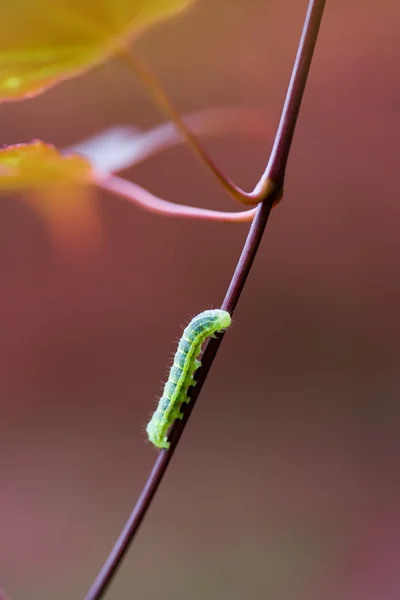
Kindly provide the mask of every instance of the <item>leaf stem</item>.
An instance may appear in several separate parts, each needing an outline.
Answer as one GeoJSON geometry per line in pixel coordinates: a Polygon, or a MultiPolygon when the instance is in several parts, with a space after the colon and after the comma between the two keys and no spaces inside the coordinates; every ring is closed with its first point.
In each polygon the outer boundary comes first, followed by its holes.
{"type": "MultiPolygon", "coordinates": [[[[197,385],[191,388],[191,401],[188,405],[183,419],[175,421],[169,437],[170,448],[159,452],[150,474],[131,514],[105,563],[84,600],[99,600],[103,597],[143,520],[169,464],[215,357],[223,336],[217,338],[210,339],[203,354],[201,367],[196,374],[197,385]]],[[[325,6],[326,0],[310,0],[281,118],[271,156],[264,174],[265,180],[272,174],[278,186],[278,193],[283,186],[287,161],[299,111],[325,6]]],[[[258,207],[230,285],[225,297],[222,307],[232,313],[236,306],[250,271],[263,235],[277,191],[275,190],[258,207]]]]}
{"type": "Polygon", "coordinates": [[[215,210],[177,204],[158,197],[139,185],[123,178],[105,173],[95,172],[95,181],[98,187],[111,192],[130,201],[131,203],[139,206],[146,211],[166,216],[179,217],[190,219],[236,223],[250,222],[254,216],[256,208],[244,211],[232,212],[217,211],[215,210]]]}
{"type": "MultiPolygon", "coordinates": [[[[252,222],[256,208],[239,212],[218,211],[211,209],[199,208],[170,202],[155,195],[138,184],[112,174],[115,171],[135,165],[160,151],[186,140],[174,122],[168,122],[141,134],[134,130],[129,138],[127,129],[118,149],[121,153],[120,163],[118,167],[118,151],[106,152],[105,157],[101,155],[102,134],[71,147],[69,151],[79,152],[84,155],[96,165],[96,159],[99,167],[93,174],[95,183],[98,187],[111,192],[125,199],[147,211],[165,216],[233,223],[252,222]],[[102,157],[103,166],[96,155],[91,156],[91,143],[102,157]],[[107,165],[108,156],[111,161],[109,169],[107,165]],[[131,157],[127,151],[130,145],[131,157]],[[125,143],[125,149],[120,147],[125,143]]],[[[267,126],[267,120],[254,110],[243,108],[227,108],[206,110],[181,117],[195,133],[214,135],[218,132],[250,134],[260,136],[271,128],[267,126]]],[[[109,145],[107,137],[113,130],[103,133],[104,143],[109,145]]]]}
{"type": "Polygon", "coordinates": [[[164,90],[148,66],[129,50],[125,49],[120,54],[121,58],[130,66],[143,84],[149,91],[152,98],[161,110],[175,125],[195,153],[210,170],[215,176],[224,189],[236,200],[244,204],[253,206],[266,199],[277,187],[275,183],[270,177],[263,175],[253,192],[246,192],[236,185],[231,179],[221,172],[213,160],[208,154],[193,132],[187,125],[168,97],[164,90]]]}

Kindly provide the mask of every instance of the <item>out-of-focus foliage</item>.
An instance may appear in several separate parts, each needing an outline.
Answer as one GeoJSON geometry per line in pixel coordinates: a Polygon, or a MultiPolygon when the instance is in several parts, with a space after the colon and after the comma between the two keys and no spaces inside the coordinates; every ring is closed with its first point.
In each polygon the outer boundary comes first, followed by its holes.
{"type": "Polygon", "coordinates": [[[20,144],[6,147],[0,150],[0,190],[18,190],[30,188],[44,188],[52,186],[81,184],[91,182],[91,165],[85,158],[76,154],[62,155],[52,146],[40,141],[35,141],[28,144],[20,144]]]}
{"type": "Polygon", "coordinates": [[[80,253],[98,245],[101,233],[101,220],[91,187],[93,181],[91,165],[87,159],[77,154],[60,154],[56,148],[41,141],[35,141],[29,144],[20,144],[0,149],[0,192],[24,192],[24,198],[41,216],[55,243],[63,251],[80,253]]]}
{"type": "Polygon", "coordinates": [[[17,100],[32,96],[64,79],[70,78],[103,61],[110,55],[122,49],[137,34],[145,27],[156,21],[178,12],[190,4],[192,0],[3,0],[0,4],[0,100],[17,100]]]}

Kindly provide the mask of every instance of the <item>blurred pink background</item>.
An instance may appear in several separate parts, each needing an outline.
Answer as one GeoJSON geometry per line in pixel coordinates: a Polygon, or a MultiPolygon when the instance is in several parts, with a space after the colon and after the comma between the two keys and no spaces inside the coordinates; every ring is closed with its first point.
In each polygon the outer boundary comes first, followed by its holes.
{"type": "MultiPolygon", "coordinates": [[[[400,597],[400,415],[399,150],[399,113],[400,5],[394,0],[354,2],[328,2],[288,167],[285,199],[272,215],[260,252],[217,360],[158,495],[107,598],[153,600],[259,600],[394,600],[400,597]]],[[[0,586],[14,600],[69,600],[83,597],[114,542],[157,454],[145,440],[145,425],[161,390],[180,329],[194,313],[220,304],[246,235],[247,225],[228,225],[169,219],[148,214],[106,194],[100,199],[106,239],[97,255],[76,265],[67,262],[54,250],[41,220],[25,203],[5,197],[0,204],[1,330],[0,392],[1,400],[0,586]]],[[[284,98],[307,3],[291,0],[199,0],[192,10],[147,32],[135,46],[151,65],[182,112],[227,105],[263,106],[271,121],[271,135],[265,142],[228,137],[204,142],[220,166],[245,188],[250,190],[264,168],[284,98]]],[[[112,62],[30,101],[0,106],[1,143],[16,143],[38,137],[62,147],[110,126],[128,123],[147,129],[163,119],[123,65],[112,62]]],[[[178,147],[128,171],[128,176],[169,200],[229,210],[235,206],[185,147],[178,147]]]]}

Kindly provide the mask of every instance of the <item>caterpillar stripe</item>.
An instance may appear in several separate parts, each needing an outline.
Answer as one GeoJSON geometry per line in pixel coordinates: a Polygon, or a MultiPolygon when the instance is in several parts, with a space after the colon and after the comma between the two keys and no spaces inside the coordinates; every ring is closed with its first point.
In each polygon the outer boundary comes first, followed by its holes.
{"type": "Polygon", "coordinates": [[[198,359],[202,345],[206,338],[212,336],[217,332],[224,330],[229,327],[231,320],[230,314],[226,311],[219,309],[205,311],[194,317],[184,331],[179,343],[169,375],[169,378],[165,385],[162,397],[160,398],[158,406],[146,428],[149,440],[158,448],[169,448],[170,443],[167,438],[167,432],[175,419],[182,418],[183,414],[180,409],[183,402],[189,402],[188,391],[190,386],[195,385],[194,376],[195,371],[200,367],[201,363],[198,359]]]}

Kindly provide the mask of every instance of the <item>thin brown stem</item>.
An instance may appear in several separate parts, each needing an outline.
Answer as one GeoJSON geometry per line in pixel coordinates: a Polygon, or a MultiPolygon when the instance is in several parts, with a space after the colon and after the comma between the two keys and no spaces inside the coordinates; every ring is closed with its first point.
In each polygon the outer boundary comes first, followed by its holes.
{"type": "MultiPolygon", "coordinates": [[[[223,336],[210,340],[203,354],[201,367],[196,374],[197,385],[191,388],[191,401],[188,405],[183,419],[175,421],[169,437],[171,447],[167,450],[161,450],[140,496],[127,522],[114,547],[84,600],[99,600],[103,597],[144,518],[173,455],[215,357],[223,336]]],[[[283,185],[287,161],[295,127],[324,10],[326,0],[310,0],[299,46],[283,110],[272,153],[265,172],[267,178],[272,172],[281,189],[283,185]]],[[[272,206],[276,199],[274,192],[258,207],[242,252],[224,301],[222,307],[233,313],[248,276],[262,238],[272,206]]]]}

